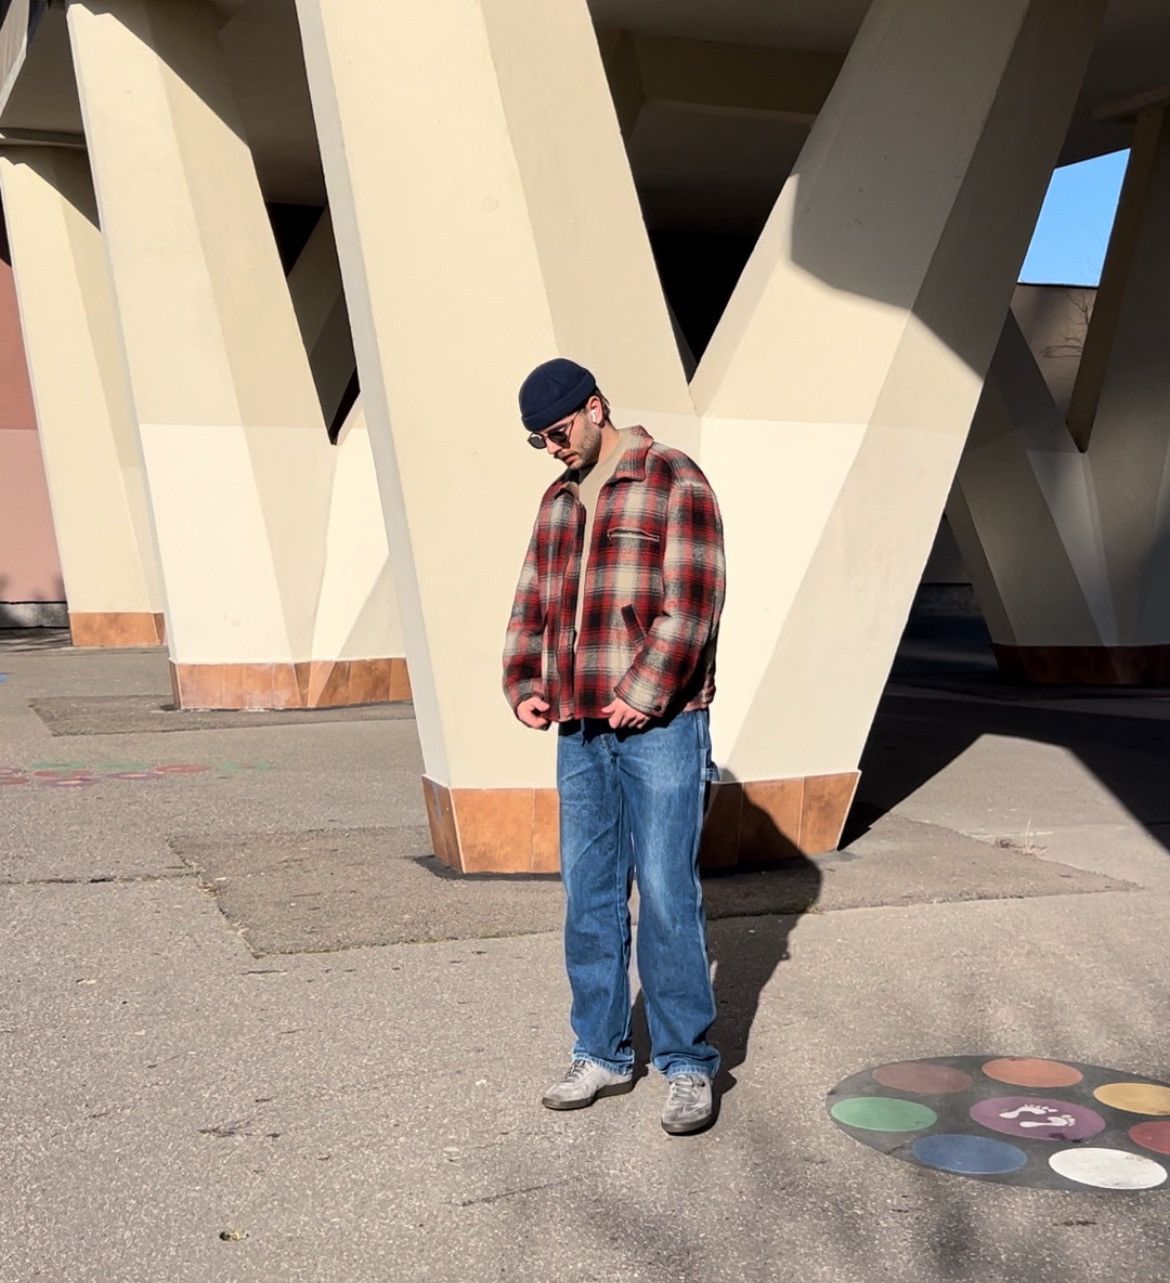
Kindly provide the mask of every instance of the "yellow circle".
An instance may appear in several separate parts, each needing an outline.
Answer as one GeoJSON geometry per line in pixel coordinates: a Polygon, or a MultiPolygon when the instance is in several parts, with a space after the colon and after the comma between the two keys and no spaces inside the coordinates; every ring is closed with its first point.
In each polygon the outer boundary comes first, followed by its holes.
{"type": "Polygon", "coordinates": [[[1139,1083],[1121,1083],[1106,1084],[1095,1090],[1094,1095],[1102,1103],[1125,1112],[1148,1115],[1170,1115],[1170,1087],[1139,1083]]]}

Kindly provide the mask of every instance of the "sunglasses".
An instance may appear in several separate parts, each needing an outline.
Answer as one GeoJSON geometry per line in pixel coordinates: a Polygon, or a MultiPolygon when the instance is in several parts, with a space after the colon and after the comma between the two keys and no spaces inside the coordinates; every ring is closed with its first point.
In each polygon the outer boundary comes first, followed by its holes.
{"type": "Polygon", "coordinates": [[[573,413],[565,423],[548,428],[541,432],[535,432],[528,435],[527,442],[533,448],[539,450],[545,450],[549,442],[560,448],[566,447],[569,443],[572,425],[577,415],[581,413],[584,406],[573,413]]]}

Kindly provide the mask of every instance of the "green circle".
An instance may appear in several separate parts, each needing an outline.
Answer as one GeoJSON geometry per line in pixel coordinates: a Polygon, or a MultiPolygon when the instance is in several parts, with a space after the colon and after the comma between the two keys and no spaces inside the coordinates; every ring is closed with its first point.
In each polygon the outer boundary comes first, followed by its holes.
{"type": "Polygon", "coordinates": [[[923,1130],[933,1125],[938,1117],[935,1111],[919,1103],[896,1098],[876,1096],[847,1098],[833,1105],[830,1111],[832,1118],[844,1125],[864,1130],[884,1132],[907,1132],[923,1130]]]}

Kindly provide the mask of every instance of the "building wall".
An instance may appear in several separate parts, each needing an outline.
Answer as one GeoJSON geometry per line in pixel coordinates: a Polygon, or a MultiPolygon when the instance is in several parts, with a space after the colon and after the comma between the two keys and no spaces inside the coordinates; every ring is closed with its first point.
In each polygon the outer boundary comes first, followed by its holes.
{"type": "Polygon", "coordinates": [[[1012,309],[1027,343],[1062,415],[1067,415],[1074,384],[1084,348],[1084,342],[1096,297],[1096,288],[1083,286],[1021,284],[1016,290],[1012,309]]]}
{"type": "Polygon", "coordinates": [[[64,592],[25,358],[7,237],[0,220],[0,628],[64,622],[64,592]]]}

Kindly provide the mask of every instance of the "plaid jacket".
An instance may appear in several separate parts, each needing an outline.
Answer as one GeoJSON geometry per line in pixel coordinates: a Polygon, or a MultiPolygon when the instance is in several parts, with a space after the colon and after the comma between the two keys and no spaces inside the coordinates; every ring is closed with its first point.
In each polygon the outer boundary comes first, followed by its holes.
{"type": "Polygon", "coordinates": [[[659,445],[639,426],[598,497],[586,574],[580,639],[574,637],[585,515],[571,471],[562,475],[543,495],[514,600],[506,635],[503,688],[513,710],[535,693],[548,700],[551,721],[599,716],[616,694],[631,706],[655,718],[708,705],[713,698],[717,633],[726,584],[721,516],[712,489],[697,465],[680,451],[659,445]]]}

